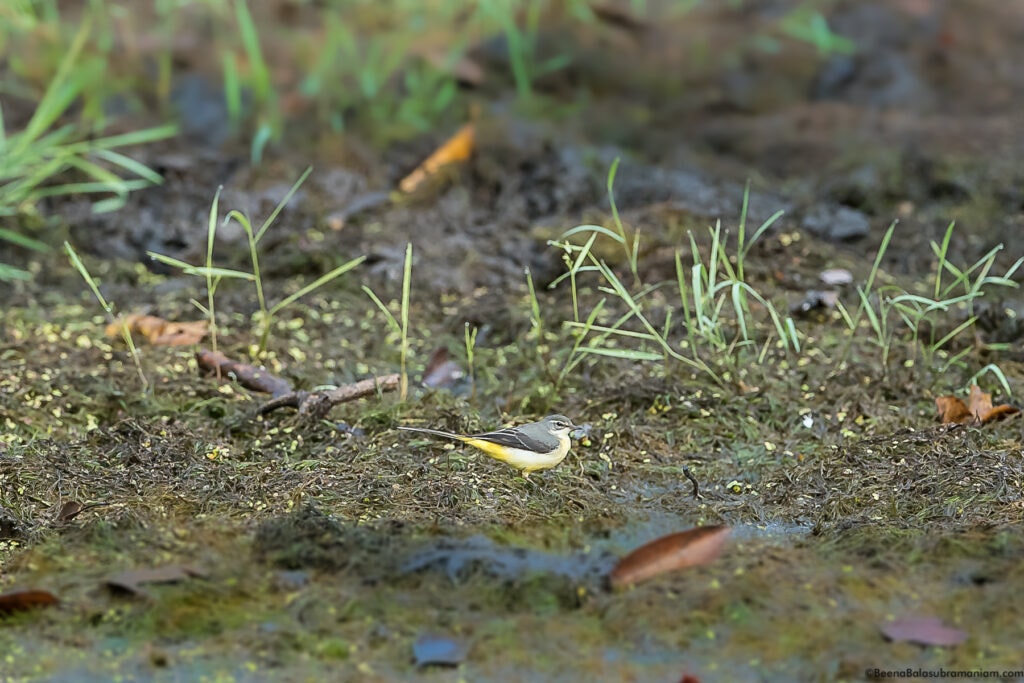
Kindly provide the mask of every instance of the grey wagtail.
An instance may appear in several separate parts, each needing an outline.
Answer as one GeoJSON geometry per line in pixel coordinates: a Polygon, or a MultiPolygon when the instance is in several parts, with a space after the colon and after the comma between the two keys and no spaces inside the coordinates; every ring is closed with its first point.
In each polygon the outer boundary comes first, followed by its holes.
{"type": "Polygon", "coordinates": [[[577,427],[564,415],[550,415],[540,421],[480,434],[462,435],[430,429],[401,426],[397,429],[429,434],[459,441],[475,447],[489,456],[505,463],[521,471],[523,477],[527,478],[531,472],[555,467],[564,460],[571,447],[570,432],[577,427]]]}

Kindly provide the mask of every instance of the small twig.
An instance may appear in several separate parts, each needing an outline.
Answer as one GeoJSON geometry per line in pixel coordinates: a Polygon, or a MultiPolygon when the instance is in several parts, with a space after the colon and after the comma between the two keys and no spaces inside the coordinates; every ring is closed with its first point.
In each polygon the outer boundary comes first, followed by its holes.
{"type": "Polygon", "coordinates": [[[275,398],[283,396],[291,392],[291,384],[287,381],[272,374],[265,369],[232,360],[220,351],[215,352],[204,349],[200,349],[195,355],[199,368],[209,374],[216,374],[217,378],[226,377],[236,381],[244,387],[251,390],[269,393],[275,398]]]}
{"type": "Polygon", "coordinates": [[[379,392],[394,391],[399,387],[400,374],[393,374],[364,380],[330,390],[313,392],[297,391],[274,398],[259,407],[258,414],[263,415],[282,407],[296,407],[301,415],[308,415],[316,419],[322,419],[335,405],[375,394],[379,392]]]}
{"type": "Polygon", "coordinates": [[[684,475],[692,482],[693,486],[693,497],[698,500],[703,499],[699,492],[699,485],[697,480],[692,474],[688,466],[684,465],[682,470],[684,475]]]}

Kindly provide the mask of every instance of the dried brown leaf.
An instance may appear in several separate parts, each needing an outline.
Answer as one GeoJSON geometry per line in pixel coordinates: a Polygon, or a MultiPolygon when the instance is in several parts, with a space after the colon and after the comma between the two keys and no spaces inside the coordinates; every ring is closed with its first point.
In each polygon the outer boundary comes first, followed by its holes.
{"type": "Polygon", "coordinates": [[[718,557],[730,532],[730,528],[725,526],[707,526],[695,528],[661,537],[636,549],[623,558],[610,573],[609,578],[612,587],[617,588],[631,585],[664,573],[690,567],[708,564],[718,557]]]}
{"type": "Polygon", "coordinates": [[[0,594],[0,616],[29,610],[59,603],[59,599],[47,590],[27,589],[25,590],[17,590],[0,594]]]}
{"type": "Polygon", "coordinates": [[[154,345],[177,346],[197,344],[202,340],[207,331],[207,321],[175,322],[170,322],[156,316],[134,314],[119,319],[108,325],[105,332],[108,337],[115,338],[121,337],[125,328],[134,336],[141,336],[154,345]]]}
{"type": "Polygon", "coordinates": [[[400,181],[399,186],[402,192],[409,193],[413,192],[429,177],[437,173],[443,166],[468,160],[474,151],[475,145],[475,124],[471,122],[466,124],[426,159],[423,163],[407,176],[400,181]]]}
{"type": "Polygon", "coordinates": [[[894,642],[912,642],[928,646],[953,646],[964,642],[968,636],[964,631],[945,626],[938,617],[906,617],[882,624],[880,628],[884,636],[894,642]]]}
{"type": "Polygon", "coordinates": [[[180,565],[168,565],[163,567],[149,568],[140,568],[127,570],[105,580],[107,586],[114,589],[139,595],[145,595],[145,591],[140,587],[145,584],[153,584],[174,583],[194,578],[205,578],[205,573],[193,567],[180,565]]]}
{"type": "Polygon", "coordinates": [[[67,522],[72,520],[83,511],[84,507],[81,503],[73,500],[65,502],[60,509],[57,516],[57,520],[61,522],[67,522]]]}
{"type": "Polygon", "coordinates": [[[451,387],[466,375],[459,365],[452,359],[447,349],[439,346],[433,353],[428,361],[422,380],[422,385],[434,389],[451,387]]]}
{"type": "Polygon", "coordinates": [[[935,400],[941,424],[960,423],[965,423],[971,420],[971,414],[965,403],[960,398],[950,395],[937,397],[935,400]]]}
{"type": "Polygon", "coordinates": [[[985,422],[984,417],[992,411],[993,406],[991,398],[991,394],[983,392],[978,385],[971,385],[968,406],[971,414],[978,424],[985,422]]]}
{"type": "Polygon", "coordinates": [[[995,406],[987,412],[981,420],[983,423],[1006,417],[1010,415],[1018,413],[1021,409],[1007,404],[1000,404],[1002,405],[995,406]]]}
{"type": "Polygon", "coordinates": [[[936,398],[936,404],[939,414],[939,419],[943,424],[952,423],[971,423],[979,425],[1014,414],[1019,412],[1019,408],[1007,404],[993,405],[990,393],[983,392],[978,385],[972,385],[968,401],[966,405],[960,398],[950,395],[936,398]]]}
{"type": "Polygon", "coordinates": [[[85,505],[77,501],[70,500],[63,503],[57,514],[56,519],[58,522],[65,523],[71,521],[82,513],[91,509],[109,506],[111,503],[104,502],[85,505]]]}

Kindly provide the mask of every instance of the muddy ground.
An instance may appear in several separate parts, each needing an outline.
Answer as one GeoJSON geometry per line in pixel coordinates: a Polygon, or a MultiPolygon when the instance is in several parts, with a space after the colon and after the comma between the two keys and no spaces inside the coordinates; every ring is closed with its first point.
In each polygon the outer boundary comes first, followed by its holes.
{"type": "MultiPolygon", "coordinates": [[[[2,261],[30,267],[34,281],[4,285],[0,391],[0,592],[29,587],[53,592],[59,605],[0,618],[2,680],[99,681],[455,680],[502,681],[865,680],[874,670],[989,671],[1024,681],[1023,629],[1014,609],[1024,582],[1024,464],[1020,416],[981,425],[939,425],[934,398],[963,390],[982,367],[996,363],[1016,394],[1024,376],[1020,291],[1003,287],[975,304],[978,323],[929,356],[897,320],[885,356],[864,320],[854,334],[831,307],[796,317],[801,351],[784,348],[760,306],[754,345],[698,350],[720,381],[679,363],[591,357],[561,378],[575,340],[562,325],[574,310],[561,252],[547,243],[578,224],[613,225],[606,189],[607,169],[620,156],[614,194],[625,225],[641,232],[637,274],[656,320],[673,310],[675,344],[684,342],[674,260],[694,262],[688,230],[707,259],[707,227],[720,219],[734,242],[747,181],[750,226],[786,210],[746,255],[746,280],[783,311],[799,308],[827,268],[848,268],[855,282],[836,291],[852,311],[890,221],[900,219],[878,278],[911,292],[929,292],[937,263],[931,248],[955,219],[950,258],[962,268],[1003,244],[992,270],[1001,274],[1024,254],[1024,198],[1021,194],[1024,12],[1011,3],[909,1],[828,3],[829,25],[856,45],[854,55],[822,55],[809,45],[780,38],[773,53],[758,42],[778,2],[704,8],[642,25],[551,23],[541,46],[572,47],[573,63],[536,83],[538,102],[527,113],[516,106],[501,41],[484,41],[473,52],[489,79],[464,96],[480,105],[475,156],[409,198],[386,194],[461,122],[457,115],[444,130],[378,146],[299,122],[258,168],[248,165],[245,141],[205,139],[215,127],[195,125],[174,143],[138,154],[165,175],[164,186],[137,192],[120,213],[96,217],[77,199],[47,205],[46,240],[70,239],[117,308],[181,321],[200,317],[190,299],[207,302],[204,282],[148,260],[150,249],[198,264],[204,256],[209,205],[219,184],[221,213],[238,208],[262,221],[307,165],[315,170],[260,244],[267,296],[274,302],[349,259],[366,254],[365,263],[281,312],[260,354],[252,284],[225,280],[218,292],[219,348],[307,390],[400,372],[401,340],[362,289],[366,285],[398,314],[406,243],[413,244],[407,400],[388,392],[336,406],[320,420],[285,409],[259,414],[267,396],[198,372],[194,347],[139,346],[145,388],[124,344],[104,337],[106,318],[62,253],[22,253],[2,242],[2,261]],[[400,423],[475,432],[556,411],[585,426],[565,463],[528,479],[478,453],[395,430],[400,423]],[[605,579],[619,556],[663,534],[709,523],[733,526],[730,544],[718,561],[613,592],[605,579]],[[967,639],[947,647],[888,641],[880,626],[908,616],[936,616],[967,639]],[[120,572],[169,566],[173,582],[123,586],[120,572]],[[418,665],[432,635],[453,667],[418,665]],[[438,349],[446,350],[455,370],[426,373],[438,349]],[[472,367],[463,341],[467,324],[478,331],[472,367]],[[694,499],[684,465],[700,480],[702,496],[694,499]],[[526,288],[526,267],[537,286],[536,310],[526,288]]],[[[249,253],[238,228],[220,232],[218,265],[244,268],[249,253]]],[[[927,334],[952,332],[968,315],[956,307],[928,320],[927,334]]],[[[610,241],[595,247],[628,284],[632,276],[622,249],[610,241]]],[[[579,296],[586,311],[606,294],[583,275],[579,296]]],[[[182,78],[205,78],[198,58],[181,64],[182,78]]],[[[1012,404],[992,373],[978,383],[1012,404]]]]}

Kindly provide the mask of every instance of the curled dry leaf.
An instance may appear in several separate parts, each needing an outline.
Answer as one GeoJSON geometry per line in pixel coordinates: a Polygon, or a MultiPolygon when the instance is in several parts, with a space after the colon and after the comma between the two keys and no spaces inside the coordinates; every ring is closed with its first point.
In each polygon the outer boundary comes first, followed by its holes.
{"type": "Polygon", "coordinates": [[[458,364],[454,361],[446,348],[440,347],[433,352],[428,362],[422,380],[423,386],[434,389],[441,388],[448,388],[454,385],[466,375],[458,364]]]}
{"type": "Polygon", "coordinates": [[[942,424],[959,423],[965,423],[970,421],[972,417],[970,411],[965,404],[960,398],[951,395],[947,396],[940,396],[935,399],[939,419],[942,424]]]}
{"type": "Polygon", "coordinates": [[[935,398],[940,421],[944,424],[955,423],[964,423],[983,424],[1019,412],[1019,408],[1006,404],[992,406],[991,394],[983,392],[978,385],[972,385],[969,396],[969,400],[966,404],[958,397],[950,395],[935,398]]]}
{"type": "Polygon", "coordinates": [[[617,588],[628,586],[664,573],[688,567],[705,565],[711,562],[719,556],[730,531],[728,526],[706,526],[695,528],[661,537],[632,551],[618,563],[609,575],[609,580],[612,587],[617,588]]]}
{"type": "Polygon", "coordinates": [[[48,591],[33,589],[17,590],[0,594],[0,616],[16,613],[59,603],[58,598],[48,591]]]}
{"type": "Polygon", "coordinates": [[[79,515],[87,510],[109,506],[112,503],[96,503],[85,505],[77,501],[69,500],[62,504],[57,514],[56,518],[58,522],[66,523],[71,521],[79,515]]]}
{"type": "Polygon", "coordinates": [[[411,173],[400,181],[399,186],[402,192],[412,193],[429,177],[437,173],[442,167],[454,163],[466,161],[472,155],[475,145],[475,123],[467,123],[461,128],[411,173]]]}
{"type": "Polygon", "coordinates": [[[60,522],[66,522],[70,521],[80,514],[84,510],[84,506],[77,501],[70,500],[63,503],[57,514],[57,520],[60,522]]]}
{"type": "Polygon", "coordinates": [[[270,373],[266,370],[232,360],[222,353],[201,349],[196,354],[196,359],[200,369],[210,374],[218,373],[222,376],[228,376],[238,382],[244,387],[252,390],[271,394],[274,397],[282,396],[291,392],[291,386],[289,382],[270,373]]]}
{"type": "Polygon", "coordinates": [[[191,566],[169,565],[164,567],[150,568],[143,568],[127,570],[105,580],[105,584],[112,589],[139,595],[146,595],[145,591],[140,587],[144,584],[174,583],[193,578],[205,578],[205,573],[191,566]]]}
{"type": "Polygon", "coordinates": [[[936,617],[907,617],[884,623],[879,627],[884,636],[892,641],[899,642],[906,641],[928,646],[955,646],[967,640],[967,634],[963,631],[946,626],[936,617]]]}
{"type": "Polygon", "coordinates": [[[142,336],[153,345],[176,346],[197,344],[202,340],[207,331],[207,321],[177,322],[170,322],[156,316],[134,314],[116,320],[107,326],[105,333],[109,338],[121,338],[124,329],[134,336],[142,336]]]}

